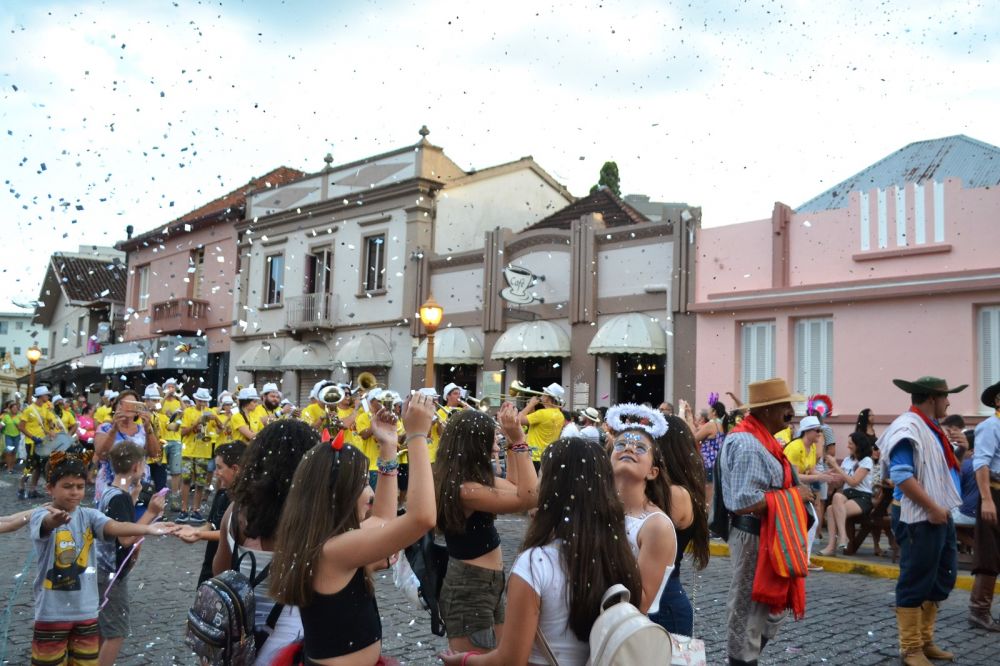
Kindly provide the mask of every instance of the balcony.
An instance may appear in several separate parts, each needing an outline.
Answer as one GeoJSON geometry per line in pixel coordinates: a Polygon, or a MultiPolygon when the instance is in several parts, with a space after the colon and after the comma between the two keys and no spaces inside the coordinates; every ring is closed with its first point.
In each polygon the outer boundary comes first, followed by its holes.
{"type": "Polygon", "coordinates": [[[290,297],[285,300],[286,324],[287,329],[335,329],[335,317],[337,301],[336,294],[316,293],[295,297],[290,297]]]}
{"type": "Polygon", "coordinates": [[[205,328],[208,322],[209,303],[203,300],[195,299],[173,299],[152,304],[153,313],[151,327],[155,331],[165,334],[177,334],[194,333],[205,328]]]}

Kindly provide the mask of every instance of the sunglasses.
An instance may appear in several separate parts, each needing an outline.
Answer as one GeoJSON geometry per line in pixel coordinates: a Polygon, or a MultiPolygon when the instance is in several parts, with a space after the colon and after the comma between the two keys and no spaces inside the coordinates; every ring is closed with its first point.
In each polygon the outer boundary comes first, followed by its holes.
{"type": "Polygon", "coordinates": [[[621,452],[630,447],[639,455],[644,455],[649,451],[649,447],[641,441],[621,439],[614,442],[613,449],[616,452],[621,452]]]}

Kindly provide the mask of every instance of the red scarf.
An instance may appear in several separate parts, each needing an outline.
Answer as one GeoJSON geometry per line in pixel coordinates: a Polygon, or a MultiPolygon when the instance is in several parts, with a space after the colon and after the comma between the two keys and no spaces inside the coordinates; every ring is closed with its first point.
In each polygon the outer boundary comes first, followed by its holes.
{"type": "MultiPolygon", "coordinates": [[[[775,569],[775,562],[781,559],[778,534],[780,528],[775,524],[779,517],[776,512],[766,509],[761,512],[761,527],[757,560],[751,597],[754,600],[768,605],[772,613],[779,613],[791,608],[796,619],[804,617],[806,598],[804,577],[787,577],[787,573],[783,576],[775,569]]],[[[786,457],[780,444],[769,430],[754,415],[748,415],[734,428],[733,432],[745,432],[751,434],[772,455],[782,464],[783,472],[782,489],[792,488],[793,482],[791,465],[786,457]]],[[[771,493],[765,492],[769,509],[773,504],[771,493]]],[[[804,546],[801,550],[801,559],[805,558],[804,546]]]]}
{"type": "Polygon", "coordinates": [[[910,411],[920,417],[923,421],[937,436],[941,444],[948,467],[960,473],[960,465],[955,456],[947,436],[936,422],[930,419],[921,411],[914,406],[911,406],[910,411]]]}

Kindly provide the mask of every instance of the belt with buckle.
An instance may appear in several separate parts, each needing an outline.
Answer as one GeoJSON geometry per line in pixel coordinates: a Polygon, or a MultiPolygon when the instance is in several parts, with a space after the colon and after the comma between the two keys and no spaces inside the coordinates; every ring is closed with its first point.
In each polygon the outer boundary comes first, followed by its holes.
{"type": "Polygon", "coordinates": [[[737,514],[731,514],[730,522],[732,527],[753,535],[760,535],[761,523],[761,519],[753,515],[745,514],[741,515],[737,514]]]}

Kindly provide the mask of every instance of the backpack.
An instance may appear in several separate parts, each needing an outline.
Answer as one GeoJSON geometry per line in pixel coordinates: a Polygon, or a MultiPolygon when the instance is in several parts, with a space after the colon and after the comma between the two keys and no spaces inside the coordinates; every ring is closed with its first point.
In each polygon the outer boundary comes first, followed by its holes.
{"type": "Polygon", "coordinates": [[[448,561],[448,556],[446,548],[434,542],[434,535],[432,531],[427,533],[418,541],[404,549],[405,556],[420,584],[418,593],[431,615],[431,627],[432,633],[438,636],[444,636],[446,632],[439,608],[439,597],[447,569],[448,561]]]}
{"type": "Polygon", "coordinates": [[[593,625],[589,636],[590,652],[589,666],[624,666],[655,663],[670,664],[672,654],[672,643],[670,635],[664,628],[653,622],[630,602],[630,591],[622,584],[616,584],[607,590],[602,599],[599,616],[593,625]],[[618,600],[609,605],[609,601],[617,597],[618,600]]]}
{"type": "MultiPolygon", "coordinates": [[[[241,666],[254,664],[257,652],[268,636],[268,632],[255,630],[256,602],[254,588],[268,577],[270,563],[257,573],[255,556],[249,549],[239,554],[238,520],[232,518],[240,514],[234,504],[230,516],[230,526],[236,546],[233,550],[230,569],[198,585],[195,602],[188,614],[185,643],[206,663],[212,666],[241,666]],[[251,570],[249,578],[241,572],[241,561],[250,557],[251,570]]],[[[267,619],[267,625],[273,629],[283,608],[283,604],[275,604],[267,619]]]]}

